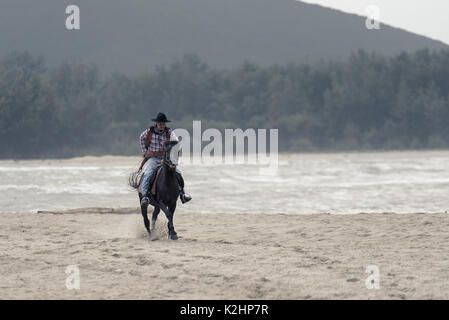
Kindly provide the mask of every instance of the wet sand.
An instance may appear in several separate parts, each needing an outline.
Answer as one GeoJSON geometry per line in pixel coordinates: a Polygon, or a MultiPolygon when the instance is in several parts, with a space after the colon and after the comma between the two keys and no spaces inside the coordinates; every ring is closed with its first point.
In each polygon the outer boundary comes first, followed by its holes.
{"type": "Polygon", "coordinates": [[[136,208],[120,209],[102,209],[93,208],[49,213],[0,213],[0,299],[449,299],[449,216],[445,214],[373,214],[339,215],[320,214],[308,215],[193,214],[179,213],[175,215],[175,226],[180,237],[177,242],[166,239],[166,218],[161,214],[156,230],[157,241],[145,235],[142,219],[136,208]],[[78,265],[80,272],[80,289],[66,289],[67,265],[78,265]],[[379,289],[367,289],[365,282],[369,275],[365,270],[370,264],[379,267],[379,289]]]}

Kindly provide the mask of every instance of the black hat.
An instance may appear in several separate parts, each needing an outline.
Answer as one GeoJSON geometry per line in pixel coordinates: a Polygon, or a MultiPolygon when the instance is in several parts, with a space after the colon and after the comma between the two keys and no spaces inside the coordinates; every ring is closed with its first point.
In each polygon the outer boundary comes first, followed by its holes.
{"type": "Polygon", "coordinates": [[[167,122],[171,122],[171,121],[167,119],[166,115],[163,113],[158,113],[157,117],[155,119],[151,119],[151,120],[159,123],[162,122],[166,123],[167,122]]]}

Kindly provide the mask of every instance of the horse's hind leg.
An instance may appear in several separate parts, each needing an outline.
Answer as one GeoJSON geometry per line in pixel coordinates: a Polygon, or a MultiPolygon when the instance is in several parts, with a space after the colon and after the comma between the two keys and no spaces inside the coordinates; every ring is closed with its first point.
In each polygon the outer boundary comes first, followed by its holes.
{"type": "MultiPolygon", "coordinates": [[[[147,206],[141,206],[141,211],[143,218],[145,227],[149,235],[151,235],[150,226],[150,224],[147,213],[147,206]]],[[[141,200],[142,196],[139,192],[139,201],[141,200]]]]}
{"type": "Polygon", "coordinates": [[[160,213],[160,208],[157,206],[155,206],[152,214],[152,230],[156,229],[155,228],[156,221],[159,213],[160,213]]]}

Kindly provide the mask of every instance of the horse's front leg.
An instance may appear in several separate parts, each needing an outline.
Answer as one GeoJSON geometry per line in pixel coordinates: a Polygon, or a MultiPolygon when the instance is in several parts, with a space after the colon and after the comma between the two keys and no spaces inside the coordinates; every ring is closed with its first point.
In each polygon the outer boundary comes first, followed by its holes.
{"type": "MultiPolygon", "coordinates": [[[[150,223],[147,214],[147,206],[141,206],[141,213],[143,217],[145,227],[149,235],[151,236],[150,225],[150,223]]],[[[139,202],[142,198],[142,196],[139,192],[139,202]]]]}
{"type": "Polygon", "coordinates": [[[160,201],[159,203],[159,207],[162,209],[166,216],[168,220],[168,233],[169,231],[168,237],[173,240],[177,240],[178,238],[177,234],[174,228],[173,219],[173,217],[174,211],[176,207],[176,203],[173,203],[175,204],[168,206],[171,208],[170,209],[166,206],[160,201]]]}
{"type": "Polygon", "coordinates": [[[174,215],[176,207],[176,200],[173,204],[168,207],[169,210],[171,214],[170,220],[171,218],[171,230],[169,226],[169,236],[172,240],[176,240],[178,239],[177,234],[175,230],[173,221],[174,217],[174,215]]]}

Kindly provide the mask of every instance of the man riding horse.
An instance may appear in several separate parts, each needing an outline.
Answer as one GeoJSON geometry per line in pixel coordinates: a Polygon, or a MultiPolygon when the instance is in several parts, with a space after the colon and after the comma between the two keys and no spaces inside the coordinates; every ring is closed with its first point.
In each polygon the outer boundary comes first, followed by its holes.
{"type": "MultiPolygon", "coordinates": [[[[140,140],[143,158],[148,158],[142,180],[141,187],[141,192],[143,196],[141,202],[141,206],[148,206],[150,202],[149,197],[149,189],[156,175],[158,167],[161,163],[161,161],[164,157],[166,149],[165,142],[168,141],[178,141],[178,138],[172,129],[166,127],[166,123],[171,121],[167,119],[166,115],[159,112],[156,118],[151,120],[157,124],[145,130],[140,136],[140,140]]],[[[184,182],[181,173],[177,167],[176,169],[176,174],[179,186],[180,186],[180,198],[183,204],[193,199],[184,192],[184,182]]]]}

